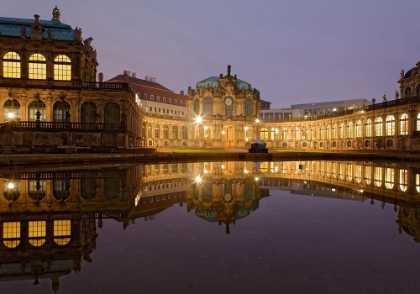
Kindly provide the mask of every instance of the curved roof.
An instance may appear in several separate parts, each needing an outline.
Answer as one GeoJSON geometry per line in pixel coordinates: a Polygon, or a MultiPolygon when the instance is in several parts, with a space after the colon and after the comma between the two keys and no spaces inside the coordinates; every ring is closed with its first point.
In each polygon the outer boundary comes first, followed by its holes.
{"type": "MultiPolygon", "coordinates": [[[[201,87],[205,88],[209,87],[210,88],[216,88],[220,87],[219,80],[220,78],[217,76],[212,76],[208,78],[198,82],[196,85],[197,88],[201,87]]],[[[237,79],[237,89],[246,90],[251,90],[253,89],[250,83],[247,82],[239,79],[237,79]]]]}
{"type": "Polygon", "coordinates": [[[413,71],[417,69],[417,67],[413,67],[413,68],[409,70],[405,73],[404,78],[409,78],[411,75],[413,71]]]}

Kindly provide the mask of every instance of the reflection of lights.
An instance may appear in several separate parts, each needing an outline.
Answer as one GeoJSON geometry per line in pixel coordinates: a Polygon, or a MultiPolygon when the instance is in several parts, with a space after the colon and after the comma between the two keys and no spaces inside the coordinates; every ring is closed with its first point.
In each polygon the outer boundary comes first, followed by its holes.
{"type": "Polygon", "coordinates": [[[244,169],[244,173],[247,174],[248,172],[248,170],[246,169],[244,169]]]}
{"type": "Polygon", "coordinates": [[[15,186],[14,183],[8,183],[7,187],[9,188],[7,189],[14,189],[15,186]]]}
{"type": "Polygon", "coordinates": [[[199,116],[198,115],[195,119],[195,121],[198,125],[199,124],[202,122],[202,118],[199,116]]]}
{"type": "Polygon", "coordinates": [[[364,192],[362,188],[359,192],[362,193],[364,192]]]}
{"type": "Polygon", "coordinates": [[[223,136],[225,133],[225,131],[223,129],[221,133],[222,133],[223,136]]]}
{"type": "Polygon", "coordinates": [[[274,171],[277,172],[278,172],[279,168],[278,170],[278,166],[275,166],[274,171]]]}
{"type": "Polygon", "coordinates": [[[13,119],[15,116],[15,114],[11,112],[10,111],[7,115],[7,116],[9,119],[13,119]]]}
{"type": "Polygon", "coordinates": [[[142,193],[141,192],[136,196],[135,201],[135,206],[137,206],[140,200],[142,193]]]}
{"type": "Polygon", "coordinates": [[[221,165],[221,169],[224,169],[226,167],[223,165],[221,165]]]}
{"type": "Polygon", "coordinates": [[[276,135],[277,134],[279,133],[279,129],[277,127],[275,130],[276,135]]]}
{"type": "Polygon", "coordinates": [[[255,177],[255,181],[259,181],[259,178],[257,177],[255,177]]]}
{"type": "Polygon", "coordinates": [[[261,121],[257,118],[256,120],[255,118],[255,122],[258,123],[261,121]]]}
{"type": "Polygon", "coordinates": [[[337,190],[334,188],[332,188],[332,192],[335,192],[337,190]]]}
{"type": "Polygon", "coordinates": [[[361,112],[363,115],[364,111],[364,110],[362,110],[361,112]]]}
{"type": "Polygon", "coordinates": [[[196,182],[197,183],[201,183],[202,180],[200,176],[196,176],[195,180],[196,182]]]}
{"type": "Polygon", "coordinates": [[[249,137],[245,137],[247,138],[244,140],[249,141],[249,137]]]}

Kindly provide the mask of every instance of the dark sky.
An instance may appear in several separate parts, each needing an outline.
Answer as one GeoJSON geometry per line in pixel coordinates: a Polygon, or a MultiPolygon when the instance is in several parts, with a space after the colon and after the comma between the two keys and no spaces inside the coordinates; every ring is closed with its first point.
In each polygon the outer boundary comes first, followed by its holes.
{"type": "Polygon", "coordinates": [[[103,1],[23,0],[2,2],[1,16],[31,18],[36,12],[43,19],[51,19],[52,10],[56,4],[61,12],[61,21],[82,28],[84,38],[92,36],[94,40],[91,44],[98,50],[99,70],[108,79],[126,70],[136,72],[138,77],[151,76],[156,77],[157,81],[177,92],[186,88],[207,77],[225,72],[228,64],[232,64],[232,73],[245,80],[261,91],[262,99],[273,102],[273,108],[285,107],[297,103],[363,98],[370,100],[374,97],[378,100],[385,94],[393,100],[401,69],[406,71],[415,66],[420,59],[420,0],[261,0],[214,0],[210,1],[192,0],[137,0],[103,1]]]}

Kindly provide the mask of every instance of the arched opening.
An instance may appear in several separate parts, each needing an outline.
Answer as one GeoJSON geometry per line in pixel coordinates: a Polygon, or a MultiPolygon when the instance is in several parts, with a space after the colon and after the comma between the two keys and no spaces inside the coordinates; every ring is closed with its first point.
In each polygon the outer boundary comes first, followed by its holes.
{"type": "Polygon", "coordinates": [[[70,243],[71,239],[71,220],[54,220],[53,227],[54,225],[54,242],[58,245],[60,246],[64,246],[70,243]]]}
{"type": "Polygon", "coordinates": [[[80,180],[80,193],[83,199],[87,200],[91,200],[95,198],[96,197],[98,184],[96,180],[97,179],[86,178],[80,180]]]}
{"type": "Polygon", "coordinates": [[[356,127],[356,138],[361,138],[362,136],[362,122],[360,119],[358,122],[357,120],[356,127]]]}
{"type": "Polygon", "coordinates": [[[53,195],[56,200],[62,201],[67,200],[70,196],[70,181],[68,180],[61,179],[59,180],[54,180],[53,183],[53,195]]]}
{"type": "Polygon", "coordinates": [[[177,140],[178,140],[178,126],[173,126],[172,129],[172,139],[177,140]]]}
{"type": "Polygon", "coordinates": [[[70,58],[66,55],[58,55],[54,60],[54,80],[59,80],[70,81],[71,79],[71,62],[70,58]]]}
{"type": "Polygon", "coordinates": [[[104,110],[104,122],[107,123],[119,123],[121,122],[120,111],[120,107],[117,103],[113,102],[110,102],[106,104],[104,110]]]}
{"type": "Polygon", "coordinates": [[[253,104],[252,99],[248,98],[246,99],[245,100],[245,116],[253,116],[253,104]]]}
{"type": "Polygon", "coordinates": [[[20,111],[20,106],[19,102],[15,99],[9,99],[7,100],[6,100],[3,106],[3,115],[4,121],[20,121],[21,114],[20,111]]]}
{"type": "Polygon", "coordinates": [[[400,120],[400,127],[399,134],[402,135],[407,135],[408,133],[408,128],[409,124],[408,119],[408,115],[405,113],[401,115],[400,120]]]}
{"type": "Polygon", "coordinates": [[[68,121],[70,118],[70,104],[65,101],[59,101],[54,104],[53,111],[54,117],[54,121],[61,122],[68,121]]]}
{"type": "Polygon", "coordinates": [[[392,115],[388,115],[386,119],[386,136],[394,136],[395,134],[395,117],[392,115]]]}
{"type": "Polygon", "coordinates": [[[371,119],[367,119],[365,125],[365,137],[372,137],[372,121],[371,119]]]}
{"type": "Polygon", "coordinates": [[[97,121],[99,117],[99,116],[97,113],[97,108],[94,102],[84,102],[81,107],[81,122],[84,123],[93,123],[97,121]]]}
{"type": "Polygon", "coordinates": [[[19,55],[15,52],[7,52],[3,57],[3,77],[6,78],[21,78],[21,60],[19,55]]]}
{"type": "Polygon", "coordinates": [[[46,107],[44,102],[40,100],[35,100],[28,104],[29,116],[29,121],[33,121],[37,120],[38,116],[40,121],[45,121],[46,119],[46,107]]]}
{"type": "Polygon", "coordinates": [[[383,121],[381,117],[377,117],[375,120],[375,136],[383,136],[383,121]]]}
{"type": "Polygon", "coordinates": [[[29,180],[28,183],[28,194],[29,198],[33,200],[38,201],[42,200],[46,195],[46,181],[44,180],[29,180]]]}
{"type": "Polygon", "coordinates": [[[29,62],[28,75],[29,79],[34,79],[45,80],[46,78],[46,58],[42,55],[37,53],[32,55],[29,58],[29,62]]]}
{"type": "Polygon", "coordinates": [[[203,111],[204,115],[213,115],[213,98],[211,97],[205,97],[203,101],[203,111]]]}

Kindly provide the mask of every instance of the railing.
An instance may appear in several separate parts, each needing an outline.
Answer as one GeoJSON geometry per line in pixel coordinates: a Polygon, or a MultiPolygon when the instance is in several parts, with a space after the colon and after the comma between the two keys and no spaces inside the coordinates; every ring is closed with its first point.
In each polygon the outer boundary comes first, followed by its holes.
{"type": "Polygon", "coordinates": [[[22,121],[20,122],[11,122],[0,124],[0,132],[4,132],[9,126],[11,130],[18,131],[45,131],[49,132],[60,131],[83,131],[104,132],[108,131],[121,132],[126,132],[126,128],[125,124],[117,123],[82,123],[60,122],[52,122],[30,121],[22,121]]]}
{"type": "Polygon", "coordinates": [[[402,99],[393,100],[385,102],[374,104],[369,105],[365,107],[365,111],[369,111],[371,110],[378,109],[395,106],[400,105],[404,105],[412,103],[416,103],[420,102],[420,97],[414,96],[413,97],[401,98],[402,99]]]}
{"type": "Polygon", "coordinates": [[[41,88],[64,89],[78,89],[93,90],[116,91],[122,91],[130,89],[128,83],[119,83],[97,82],[85,82],[72,80],[72,81],[41,80],[22,79],[4,78],[0,78],[0,85],[6,87],[20,87],[41,88]]]}
{"type": "Polygon", "coordinates": [[[413,137],[420,137],[420,131],[413,131],[413,137]]]}

